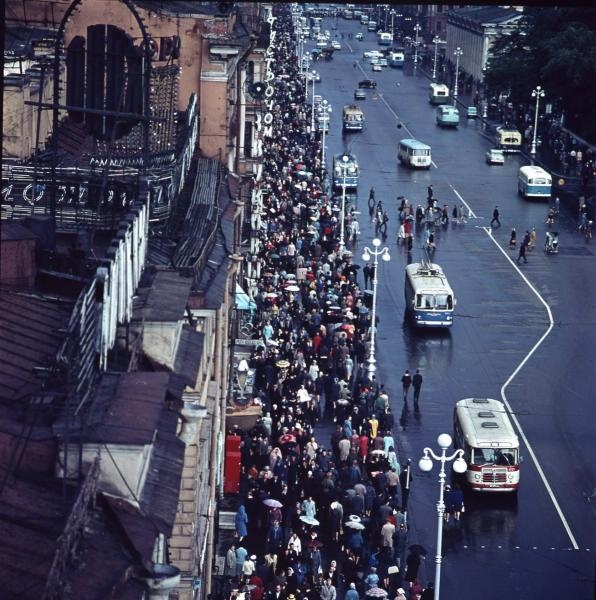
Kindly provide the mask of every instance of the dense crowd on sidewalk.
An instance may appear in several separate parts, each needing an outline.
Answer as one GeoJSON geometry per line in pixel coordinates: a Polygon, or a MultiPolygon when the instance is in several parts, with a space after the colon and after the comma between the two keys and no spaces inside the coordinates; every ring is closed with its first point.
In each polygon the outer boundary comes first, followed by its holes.
{"type": "Polygon", "coordinates": [[[235,524],[236,536],[226,555],[222,597],[243,600],[335,600],[338,596],[353,600],[366,597],[432,598],[432,585],[424,592],[417,575],[424,551],[408,539],[407,510],[411,471],[409,463],[399,464],[393,418],[386,389],[362,368],[368,354],[368,333],[371,324],[367,295],[360,285],[352,256],[338,245],[339,223],[337,205],[326,191],[319,136],[309,130],[309,111],[295,51],[296,41],[287,5],[277,5],[276,37],[273,60],[276,76],[272,136],[264,149],[263,172],[259,183],[262,201],[261,215],[255,221],[260,270],[257,294],[259,342],[248,362],[254,373],[253,400],[263,406],[263,417],[247,432],[237,428],[231,433],[241,436],[241,478],[235,524]],[[335,430],[329,440],[317,439],[315,432],[320,423],[334,421],[335,430]]]}

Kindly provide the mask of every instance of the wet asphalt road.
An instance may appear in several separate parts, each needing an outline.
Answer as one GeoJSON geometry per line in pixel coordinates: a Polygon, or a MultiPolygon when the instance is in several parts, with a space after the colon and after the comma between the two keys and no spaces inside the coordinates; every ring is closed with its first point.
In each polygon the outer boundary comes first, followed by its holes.
{"type": "MultiPolygon", "coordinates": [[[[444,529],[441,597],[465,600],[513,598],[593,598],[596,540],[596,497],[588,499],[596,491],[596,408],[596,265],[592,248],[577,232],[575,207],[563,207],[554,229],[560,231],[560,253],[554,256],[543,253],[548,203],[523,200],[517,196],[517,169],[530,161],[520,155],[508,155],[504,166],[487,166],[483,155],[492,145],[483,133],[483,123],[462,118],[458,130],[437,128],[434,109],[428,102],[428,77],[407,63],[405,68],[374,73],[362,56],[363,50],[378,48],[372,32],[363,41],[341,40],[343,48],[331,61],[314,64],[323,79],[315,90],[333,105],[327,155],[330,169],[332,156],[349,147],[357,156],[361,169],[358,208],[362,233],[354,258],[362,264],[361,253],[375,235],[366,204],[371,185],[391,216],[385,245],[391,250],[391,261],[380,265],[377,309],[380,318],[377,349],[378,375],[389,391],[394,412],[401,417],[400,450],[402,459],[410,457],[415,467],[410,506],[411,540],[427,546],[429,553],[422,572],[424,580],[434,580],[438,465],[427,475],[416,467],[425,445],[437,450],[436,437],[443,432],[452,433],[452,410],[456,400],[476,395],[508,400],[523,431],[521,484],[518,497],[468,495],[462,524],[444,529]],[[431,182],[440,205],[465,202],[475,216],[463,224],[437,229],[435,261],[443,267],[457,298],[456,316],[450,332],[415,331],[404,319],[403,281],[408,252],[396,244],[398,196],[405,195],[414,206],[426,204],[426,189],[431,182]],[[367,90],[367,99],[359,103],[365,109],[366,123],[363,133],[341,135],[341,108],[351,102],[358,80],[368,77],[378,81],[377,96],[367,90]],[[411,136],[431,145],[434,165],[430,170],[414,171],[397,164],[396,153],[398,139],[411,136]],[[424,376],[419,413],[415,415],[411,399],[406,407],[401,400],[401,376],[405,368],[420,368],[424,376]],[[534,225],[538,234],[537,248],[528,254],[528,264],[515,267],[516,252],[508,249],[510,227],[517,227],[518,239],[534,225]],[[502,226],[490,232],[489,224],[494,206],[499,205],[502,226]]],[[[365,31],[361,25],[340,19],[338,33],[365,31]]],[[[411,259],[423,259],[422,232],[417,232],[411,259]]],[[[331,29],[331,19],[325,19],[323,29],[331,29]]]]}

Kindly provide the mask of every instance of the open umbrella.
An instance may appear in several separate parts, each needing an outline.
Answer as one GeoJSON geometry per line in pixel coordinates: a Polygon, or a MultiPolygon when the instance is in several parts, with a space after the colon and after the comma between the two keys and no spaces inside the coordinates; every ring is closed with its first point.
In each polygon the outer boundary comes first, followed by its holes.
{"type": "Polygon", "coordinates": [[[264,500],[263,499],[263,504],[271,508],[280,508],[284,505],[283,504],[277,500],[272,498],[268,498],[264,500]]]}
{"type": "Polygon", "coordinates": [[[419,544],[414,544],[409,547],[409,551],[413,554],[420,556],[425,556],[427,555],[427,551],[424,547],[419,544]]]}
{"type": "Polygon", "coordinates": [[[383,598],[387,596],[388,596],[388,592],[385,590],[381,588],[377,587],[373,587],[366,591],[366,596],[376,598],[383,598]]]}
{"type": "Polygon", "coordinates": [[[294,435],[286,433],[286,434],[281,435],[277,441],[281,444],[285,444],[296,443],[296,439],[294,435]]]}
{"type": "Polygon", "coordinates": [[[353,515],[349,515],[348,520],[350,521],[357,522],[361,522],[361,518],[357,515],[351,514],[353,515]]]}
{"type": "Polygon", "coordinates": [[[279,368],[288,368],[290,365],[289,361],[285,359],[281,359],[276,362],[276,366],[279,368]]]}
{"type": "Polygon", "coordinates": [[[309,525],[316,526],[320,524],[318,520],[313,517],[303,515],[299,517],[301,521],[309,525]]]}
{"type": "Polygon", "coordinates": [[[379,455],[383,455],[384,456],[386,454],[384,450],[379,449],[371,451],[371,454],[379,455]]]}
{"type": "Polygon", "coordinates": [[[287,287],[286,285],[285,291],[293,292],[297,292],[301,290],[300,289],[299,286],[295,285],[288,285],[287,287]]]}
{"type": "Polygon", "coordinates": [[[357,530],[365,530],[366,528],[362,523],[354,521],[347,521],[345,524],[346,527],[357,530]]]}
{"type": "Polygon", "coordinates": [[[269,298],[271,299],[279,297],[277,292],[269,292],[265,294],[266,299],[267,298],[269,298]]]}

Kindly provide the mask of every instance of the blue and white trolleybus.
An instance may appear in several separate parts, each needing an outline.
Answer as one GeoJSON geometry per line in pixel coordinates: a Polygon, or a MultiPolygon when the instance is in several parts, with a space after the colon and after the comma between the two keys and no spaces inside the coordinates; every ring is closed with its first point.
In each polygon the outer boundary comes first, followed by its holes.
{"type": "Polygon", "coordinates": [[[442,268],[437,264],[426,262],[407,264],[405,271],[405,298],[407,311],[411,314],[414,325],[422,327],[451,327],[453,320],[454,308],[456,303],[456,299],[442,268]]]}

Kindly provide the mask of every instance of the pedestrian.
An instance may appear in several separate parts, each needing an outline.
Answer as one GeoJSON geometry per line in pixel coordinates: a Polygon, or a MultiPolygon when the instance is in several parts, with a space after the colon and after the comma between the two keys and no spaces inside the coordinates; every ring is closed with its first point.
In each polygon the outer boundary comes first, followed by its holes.
{"type": "Polygon", "coordinates": [[[433,188],[432,184],[430,184],[427,189],[427,198],[429,202],[433,199],[433,188]]]}
{"type": "Polygon", "coordinates": [[[421,374],[419,369],[417,369],[412,379],[412,382],[414,394],[414,403],[418,403],[420,392],[421,387],[423,382],[423,378],[421,374]]]}
{"type": "Polygon", "coordinates": [[[532,250],[535,246],[537,238],[535,227],[533,227],[531,233],[530,231],[529,241],[527,245],[528,246],[528,250],[532,250]]]}
{"type": "Polygon", "coordinates": [[[411,588],[412,588],[417,578],[418,571],[421,561],[419,554],[410,552],[406,560],[406,571],[405,578],[409,583],[411,588]]]}
{"type": "Polygon", "coordinates": [[[490,223],[491,228],[495,222],[497,227],[498,227],[502,226],[501,225],[499,218],[500,214],[497,206],[496,205],[493,211],[493,217],[490,223]]]}
{"type": "Polygon", "coordinates": [[[520,264],[520,261],[523,257],[524,263],[527,263],[526,252],[526,246],[525,237],[520,246],[517,260],[517,264],[520,264]]]}
{"type": "Polygon", "coordinates": [[[510,236],[509,245],[509,246],[511,249],[515,249],[516,245],[516,229],[514,228],[512,228],[510,236]]]}
{"type": "Polygon", "coordinates": [[[359,600],[359,595],[356,589],[356,585],[354,582],[350,582],[349,588],[344,597],[344,600],[359,600]]]}
{"type": "Polygon", "coordinates": [[[363,269],[364,283],[364,287],[365,289],[369,289],[369,284],[371,280],[371,268],[370,263],[366,263],[366,264],[363,269]]]}
{"type": "Polygon", "coordinates": [[[421,600],[433,600],[434,598],[434,586],[432,582],[429,582],[428,586],[425,588],[421,596],[421,600]]]}
{"type": "Polygon", "coordinates": [[[402,384],[403,394],[404,401],[407,401],[407,397],[410,386],[412,382],[412,379],[408,369],[406,369],[401,379],[402,384]]]}

